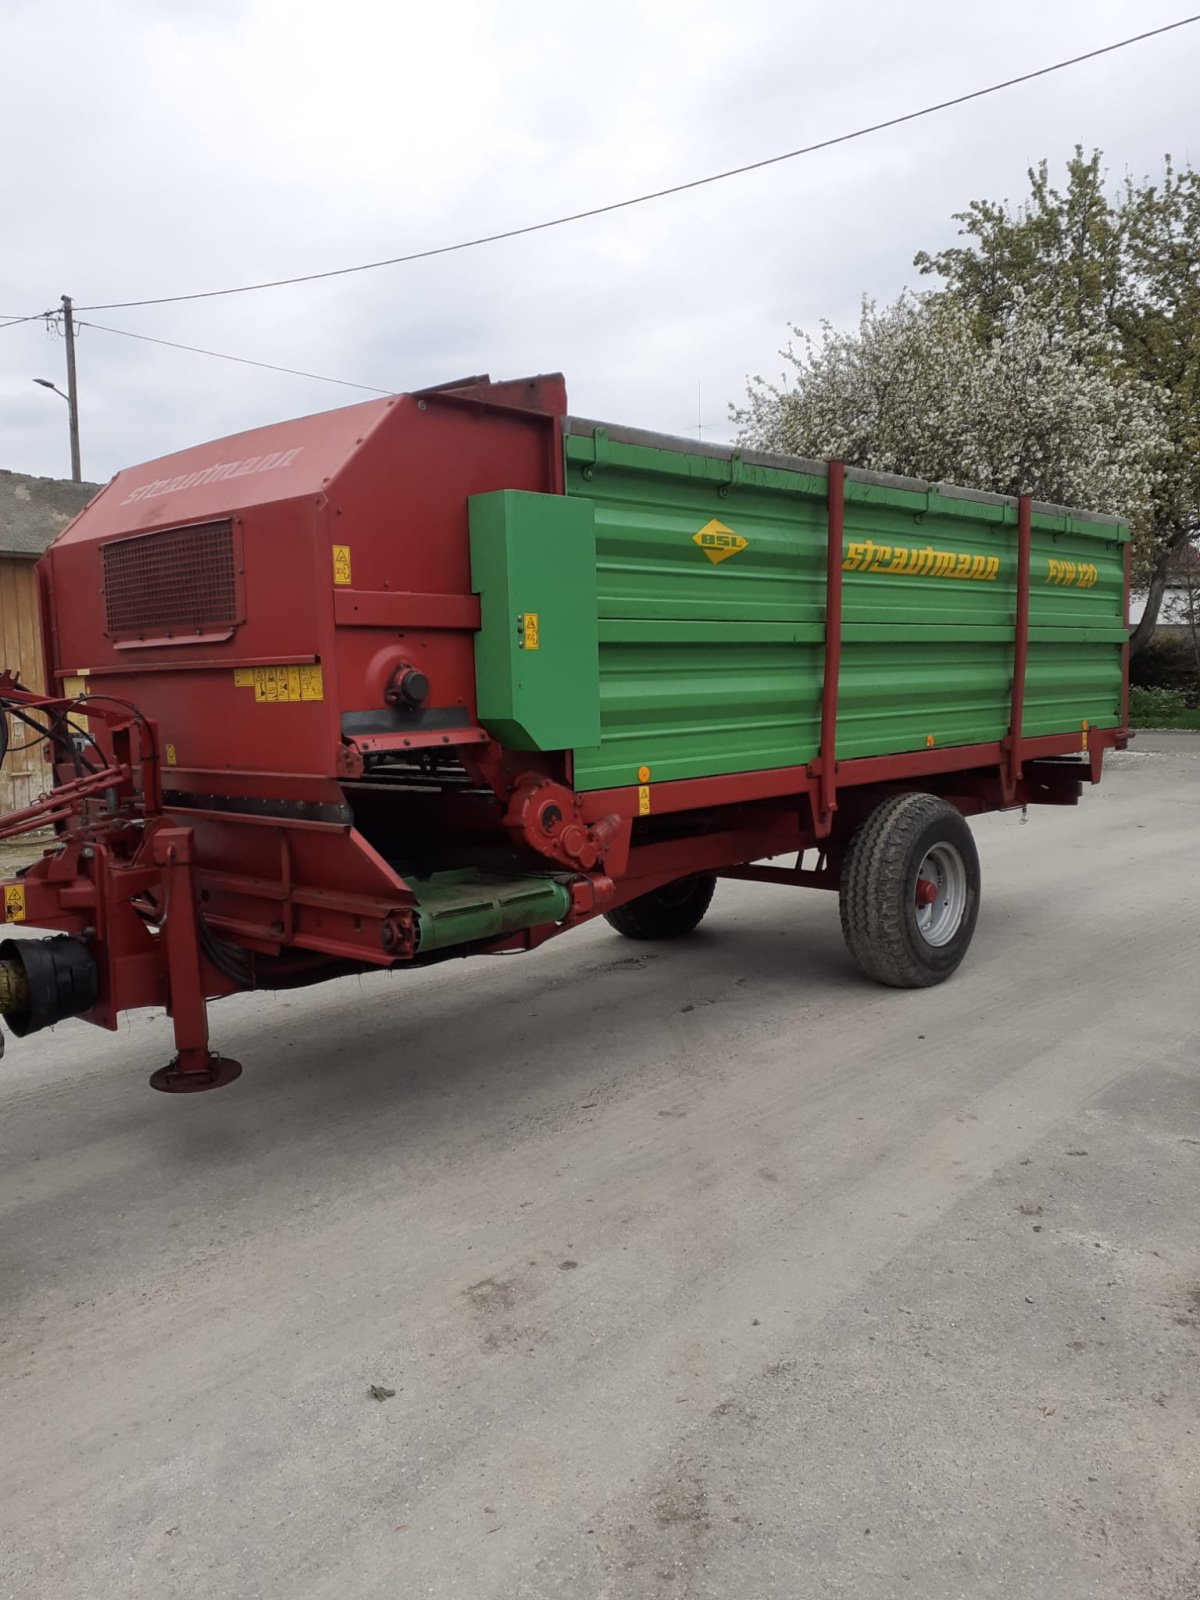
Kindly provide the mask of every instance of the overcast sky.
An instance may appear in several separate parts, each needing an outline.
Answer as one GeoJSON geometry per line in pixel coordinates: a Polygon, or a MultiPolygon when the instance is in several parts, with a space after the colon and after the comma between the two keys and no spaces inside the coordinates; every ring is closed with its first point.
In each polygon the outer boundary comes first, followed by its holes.
{"type": "MultiPolygon", "coordinates": [[[[525,0],[68,0],[4,0],[0,8],[0,316],[38,311],[68,292],[83,306],[335,268],[543,219],[773,154],[987,84],[1187,14],[1182,0],[841,1],[656,0],[588,6],[525,0]]],[[[912,253],[953,239],[952,213],[973,198],[1022,195],[1026,167],[1044,154],[1060,167],[1075,143],[1104,148],[1112,174],[1157,172],[1163,154],[1197,160],[1200,24],[895,131],[614,215],[432,261],[259,293],[162,307],[80,314],[111,326],[391,389],[408,389],[483,370],[504,377],[563,369],[574,412],[681,433],[704,421],[707,438],[728,438],[727,407],[751,372],[777,373],[787,322],[853,321],[862,292],[887,300],[917,280],[912,253]]],[[[83,330],[78,355],[84,476],[102,480],[122,466],[243,428],[354,401],[356,392],[83,330]]],[[[63,342],[38,323],[0,330],[0,468],[67,475],[66,406],[31,379],[64,380],[63,342]]]]}

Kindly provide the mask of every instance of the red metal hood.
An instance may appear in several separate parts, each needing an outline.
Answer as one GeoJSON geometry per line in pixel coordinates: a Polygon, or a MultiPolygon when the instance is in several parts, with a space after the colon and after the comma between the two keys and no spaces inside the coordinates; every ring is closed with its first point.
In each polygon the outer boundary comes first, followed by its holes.
{"type": "Polygon", "coordinates": [[[322,493],[331,479],[381,420],[393,401],[383,398],[236,434],[177,452],[120,472],[56,541],[56,547],[178,523],[196,522],[216,513],[225,517],[257,505],[322,493]]]}

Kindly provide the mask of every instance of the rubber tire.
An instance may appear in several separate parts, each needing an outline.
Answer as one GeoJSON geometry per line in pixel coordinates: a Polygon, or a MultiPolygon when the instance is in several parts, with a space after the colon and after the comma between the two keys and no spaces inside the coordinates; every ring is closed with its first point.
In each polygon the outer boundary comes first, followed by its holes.
{"type": "Polygon", "coordinates": [[[642,940],[652,940],[678,938],[691,933],[707,913],[715,892],[716,880],[715,875],[701,874],[682,879],[630,901],[604,916],[610,925],[625,937],[642,940]]]}
{"type": "Polygon", "coordinates": [[[839,893],[842,930],[848,949],[867,977],[894,988],[923,988],[943,982],[959,967],[972,940],[979,910],[980,874],[978,855],[970,829],[959,811],[942,799],[929,793],[904,793],[883,801],[855,834],[845,859],[839,893]],[[967,874],[967,901],[960,927],[950,941],[938,948],[927,943],[917,929],[915,895],[918,870],[928,851],[938,843],[951,843],[959,852],[967,874]]]}

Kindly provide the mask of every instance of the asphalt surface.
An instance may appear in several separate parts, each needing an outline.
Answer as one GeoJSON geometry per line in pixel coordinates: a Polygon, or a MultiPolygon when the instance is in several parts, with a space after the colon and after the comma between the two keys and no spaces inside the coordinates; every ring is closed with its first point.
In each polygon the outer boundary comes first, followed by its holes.
{"type": "Polygon", "coordinates": [[[979,820],[986,897],[973,949],[958,977],[936,991],[897,995],[861,982],[843,954],[834,897],[727,883],[700,933],[673,948],[639,946],[589,927],[526,959],[484,961],[214,1006],[214,1040],[247,1068],[236,1086],[194,1099],[154,1095],[144,1081],[170,1048],[163,1019],[139,1015],[113,1037],[74,1023],[10,1048],[0,1073],[0,1596],[70,1600],[426,1597],[717,1600],[913,1597],[1193,1600],[1200,1592],[1200,1066],[1197,1059],[1200,739],[1121,757],[1081,807],[979,820]]]}

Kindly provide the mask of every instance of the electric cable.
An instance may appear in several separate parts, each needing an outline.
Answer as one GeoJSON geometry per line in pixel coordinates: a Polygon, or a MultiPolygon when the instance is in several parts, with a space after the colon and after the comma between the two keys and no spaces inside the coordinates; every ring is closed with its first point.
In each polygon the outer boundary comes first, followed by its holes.
{"type": "Polygon", "coordinates": [[[123,309],[221,297],[322,280],[441,256],[570,224],[703,187],[891,129],[1075,66],[1196,23],[1200,18],[1198,13],[960,95],[844,133],[813,142],[802,147],[649,192],[538,222],[386,259],[334,269],[204,291],[77,306],[76,311],[123,309]]]}

